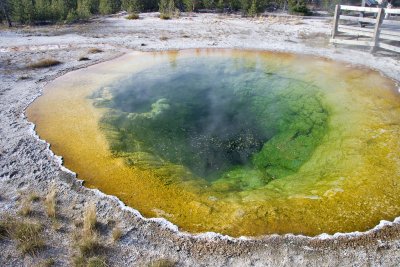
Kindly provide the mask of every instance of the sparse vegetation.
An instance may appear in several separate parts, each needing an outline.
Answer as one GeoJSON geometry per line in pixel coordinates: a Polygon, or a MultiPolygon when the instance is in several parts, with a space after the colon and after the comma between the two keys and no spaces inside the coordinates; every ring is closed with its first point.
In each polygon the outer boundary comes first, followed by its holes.
{"type": "Polygon", "coordinates": [[[28,67],[33,69],[40,68],[47,68],[53,66],[55,66],[61,64],[61,62],[57,60],[53,59],[44,59],[37,62],[29,64],[28,67]]]}
{"type": "Polygon", "coordinates": [[[56,218],[56,190],[53,186],[45,199],[45,209],[48,217],[54,219],[56,218]]]}
{"type": "Polygon", "coordinates": [[[162,36],[159,38],[161,41],[165,41],[169,39],[167,36],[162,36]]]}
{"type": "MultiPolygon", "coordinates": [[[[75,266],[107,266],[106,263],[105,258],[101,257],[104,253],[105,247],[101,243],[100,239],[96,231],[97,217],[96,212],[96,208],[95,204],[89,204],[86,208],[83,215],[83,228],[78,232],[74,233],[74,240],[77,242],[78,254],[73,257],[72,260],[75,266]]],[[[78,225],[77,227],[82,226],[78,225]]]]}

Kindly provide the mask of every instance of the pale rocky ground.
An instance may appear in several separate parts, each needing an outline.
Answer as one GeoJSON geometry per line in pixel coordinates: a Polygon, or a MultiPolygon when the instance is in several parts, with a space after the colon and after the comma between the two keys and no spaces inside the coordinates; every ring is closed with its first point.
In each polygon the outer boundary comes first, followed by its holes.
{"type": "Polygon", "coordinates": [[[76,251],[72,236],[76,229],[75,222],[81,220],[84,207],[90,203],[96,203],[100,225],[100,236],[105,248],[105,254],[109,266],[145,266],[159,259],[167,259],[179,266],[400,266],[400,220],[390,223],[385,223],[365,233],[329,236],[323,235],[314,238],[290,235],[235,239],[212,234],[196,236],[180,232],[164,221],[144,219],[135,212],[125,207],[115,199],[83,187],[73,174],[60,166],[60,159],[51,152],[48,145],[34,134],[34,125],[25,119],[24,111],[31,102],[40,95],[44,86],[53,79],[69,71],[107,60],[133,50],[148,51],[191,48],[236,48],[274,50],[316,55],[373,68],[394,79],[400,79],[400,56],[385,52],[370,55],[367,50],[329,46],[330,18],[311,18],[274,17],[254,19],[208,14],[185,15],[178,19],[163,21],[157,18],[155,13],[141,15],[141,20],[129,21],[120,16],[96,19],[84,25],[28,27],[9,29],[2,28],[0,32],[0,219],[8,215],[21,217],[18,213],[20,200],[33,191],[43,198],[53,184],[57,189],[59,226],[55,228],[45,214],[42,200],[33,204],[35,214],[29,219],[39,221],[45,225],[44,232],[46,248],[35,256],[23,256],[16,248],[16,243],[8,239],[0,241],[0,266],[34,266],[44,259],[53,257],[56,266],[72,266],[71,257],[76,251]],[[64,62],[59,66],[36,70],[26,68],[27,64],[45,58],[53,58],[64,62]],[[111,234],[114,223],[122,227],[124,234],[120,241],[112,243],[111,234]],[[102,49],[104,53],[88,54],[88,49],[94,47],[102,49]],[[77,61],[82,56],[88,56],[91,61],[77,61]]]}

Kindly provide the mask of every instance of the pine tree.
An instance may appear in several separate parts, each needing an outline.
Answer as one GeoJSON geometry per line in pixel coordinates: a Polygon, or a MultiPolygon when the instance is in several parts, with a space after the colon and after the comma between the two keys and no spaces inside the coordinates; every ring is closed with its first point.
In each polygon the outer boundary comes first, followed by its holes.
{"type": "Polygon", "coordinates": [[[113,5],[112,0],[99,0],[99,12],[102,14],[111,14],[113,11],[113,5]]]}
{"type": "Polygon", "coordinates": [[[159,6],[160,18],[165,19],[169,19],[172,17],[175,10],[175,4],[174,0],[160,0],[159,6]]]}
{"type": "Polygon", "coordinates": [[[0,21],[1,23],[4,19],[6,20],[9,27],[13,26],[12,25],[11,20],[11,15],[10,10],[11,10],[10,6],[10,2],[7,0],[0,0],[0,21]]]}
{"type": "Polygon", "coordinates": [[[217,4],[217,8],[222,12],[223,12],[225,7],[225,3],[224,0],[218,0],[217,4]]]}
{"type": "Polygon", "coordinates": [[[241,12],[242,10],[243,15],[247,15],[247,13],[250,7],[250,0],[241,0],[240,3],[241,7],[240,5],[241,12]]]}
{"type": "Polygon", "coordinates": [[[51,11],[51,4],[49,0],[36,0],[35,3],[35,11],[36,9],[35,16],[35,20],[38,21],[42,21],[53,20],[54,18],[54,17],[51,11]]]}
{"type": "Polygon", "coordinates": [[[28,24],[33,23],[35,15],[34,6],[32,1],[30,0],[18,0],[12,2],[13,4],[12,9],[13,7],[13,16],[12,16],[14,20],[19,22],[23,24],[28,24]]]}
{"type": "Polygon", "coordinates": [[[255,17],[257,14],[257,0],[252,0],[252,3],[248,11],[248,15],[252,17],[255,17]]]}
{"type": "Polygon", "coordinates": [[[138,13],[142,10],[141,3],[140,4],[139,0],[122,0],[121,4],[121,8],[125,10],[130,13],[138,13]]]}
{"type": "Polygon", "coordinates": [[[54,20],[63,21],[66,19],[69,10],[67,9],[66,0],[53,0],[52,3],[52,11],[54,18],[54,20]]]}
{"type": "Polygon", "coordinates": [[[79,19],[88,19],[91,15],[91,1],[89,0],[78,0],[77,3],[77,5],[76,14],[79,19]]]}

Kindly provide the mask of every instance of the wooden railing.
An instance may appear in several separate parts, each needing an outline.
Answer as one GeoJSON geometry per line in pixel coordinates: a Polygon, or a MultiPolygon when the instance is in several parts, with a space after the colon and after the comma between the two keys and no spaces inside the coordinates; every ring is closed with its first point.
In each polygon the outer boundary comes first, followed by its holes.
{"type": "Polygon", "coordinates": [[[363,46],[371,47],[371,52],[375,52],[379,48],[389,50],[400,53],[400,21],[390,19],[391,15],[400,15],[400,9],[375,8],[341,5],[337,5],[335,11],[332,33],[330,42],[336,44],[341,44],[363,46]],[[374,14],[375,18],[362,17],[342,14],[345,11],[353,11],[359,13],[359,14],[370,13],[374,14]],[[340,21],[349,21],[354,23],[352,25],[340,25],[340,21]],[[375,26],[373,28],[365,27],[367,24],[375,26]],[[385,19],[387,15],[389,18],[385,19]]]}

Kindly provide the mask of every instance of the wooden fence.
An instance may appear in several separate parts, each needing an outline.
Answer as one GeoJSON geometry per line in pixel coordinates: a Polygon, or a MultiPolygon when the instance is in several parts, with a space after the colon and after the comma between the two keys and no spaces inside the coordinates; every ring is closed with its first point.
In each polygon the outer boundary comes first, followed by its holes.
{"type": "Polygon", "coordinates": [[[332,33],[330,42],[336,44],[341,44],[363,46],[371,47],[371,52],[375,52],[379,48],[389,50],[400,53],[400,21],[395,19],[397,18],[392,15],[400,15],[400,9],[375,8],[343,5],[337,5],[335,11],[332,33]],[[368,17],[362,16],[367,13],[373,14],[373,17],[368,17]],[[346,25],[340,25],[340,21],[347,21],[346,25]],[[351,14],[343,14],[345,11],[351,14]]]}

